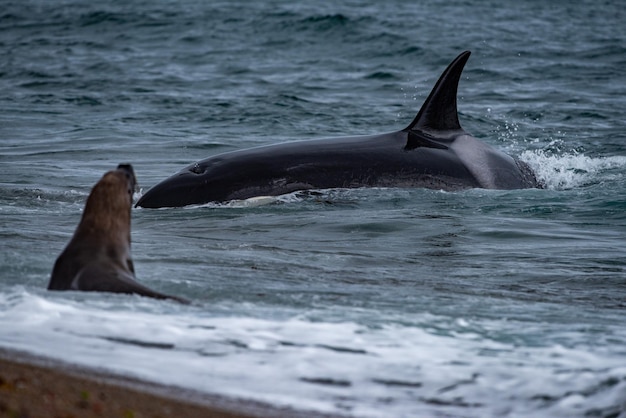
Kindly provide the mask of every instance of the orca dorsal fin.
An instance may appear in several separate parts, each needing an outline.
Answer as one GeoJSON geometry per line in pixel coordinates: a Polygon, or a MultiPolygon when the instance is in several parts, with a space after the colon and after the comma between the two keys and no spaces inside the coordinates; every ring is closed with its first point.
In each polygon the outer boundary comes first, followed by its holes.
{"type": "Polygon", "coordinates": [[[470,51],[464,51],[450,64],[442,74],[419,111],[415,118],[405,131],[409,131],[413,130],[418,131],[432,132],[443,131],[455,131],[462,130],[458,117],[457,106],[457,91],[462,71],[471,53],[470,51]]]}

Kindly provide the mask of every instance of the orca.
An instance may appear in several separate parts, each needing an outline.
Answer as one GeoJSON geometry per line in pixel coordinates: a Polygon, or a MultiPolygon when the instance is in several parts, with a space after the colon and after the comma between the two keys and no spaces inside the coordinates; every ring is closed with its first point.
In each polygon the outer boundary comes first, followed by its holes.
{"type": "Polygon", "coordinates": [[[453,191],[471,188],[506,189],[541,188],[541,184],[527,164],[497,150],[473,137],[460,126],[457,109],[457,91],[462,71],[470,55],[470,51],[464,51],[450,64],[440,77],[413,121],[404,129],[384,134],[295,141],[223,153],[194,163],[154,186],[139,199],[136,206],[147,208],[172,207],[247,199],[258,196],[276,196],[302,190],[317,189],[375,187],[415,187],[453,191]]]}

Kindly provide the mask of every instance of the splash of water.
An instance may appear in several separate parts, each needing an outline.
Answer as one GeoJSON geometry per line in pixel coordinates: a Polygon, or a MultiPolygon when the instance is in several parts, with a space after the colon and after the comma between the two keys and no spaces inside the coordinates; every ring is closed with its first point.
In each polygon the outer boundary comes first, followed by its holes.
{"type": "Polygon", "coordinates": [[[520,156],[520,159],[528,163],[537,175],[540,180],[543,181],[548,189],[563,190],[575,188],[597,183],[610,178],[606,174],[611,170],[622,168],[626,167],[626,157],[622,156],[600,157],[594,158],[575,152],[557,155],[541,150],[524,151],[520,156]]]}

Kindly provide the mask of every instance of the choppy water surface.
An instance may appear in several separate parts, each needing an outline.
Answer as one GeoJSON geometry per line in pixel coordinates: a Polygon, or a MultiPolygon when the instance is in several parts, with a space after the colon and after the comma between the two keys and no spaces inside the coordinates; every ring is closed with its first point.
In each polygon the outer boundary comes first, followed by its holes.
{"type": "Polygon", "coordinates": [[[508,416],[619,417],[626,411],[626,257],[623,246],[626,229],[626,98],[626,33],[621,3],[576,1],[571,3],[444,1],[422,5],[406,1],[286,2],[209,2],[35,1],[3,2],[0,25],[0,345],[169,384],[339,414],[374,417],[444,416],[461,417],[508,416]],[[460,51],[472,50],[459,90],[460,123],[475,136],[529,163],[548,186],[546,190],[441,192],[429,190],[383,189],[335,190],[287,195],[259,205],[241,203],[161,210],[133,209],[133,258],[139,280],[152,288],[194,300],[191,306],[127,296],[45,291],[52,265],[72,234],[90,190],[104,172],[125,161],[133,164],[143,191],[191,162],[220,152],[290,140],[391,131],[408,125],[442,70],[460,51]]]}

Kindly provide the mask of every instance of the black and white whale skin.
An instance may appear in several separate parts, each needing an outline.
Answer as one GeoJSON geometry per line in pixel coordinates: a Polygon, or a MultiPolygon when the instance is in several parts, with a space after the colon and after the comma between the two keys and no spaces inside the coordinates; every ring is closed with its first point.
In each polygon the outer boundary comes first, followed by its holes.
{"type": "Polygon", "coordinates": [[[216,155],[195,163],[154,186],[139,199],[137,206],[148,208],[173,207],[245,199],[260,196],[275,196],[301,190],[339,188],[382,187],[417,187],[452,191],[470,188],[505,189],[542,188],[540,183],[528,165],[492,148],[468,134],[459,123],[457,108],[457,89],[462,71],[470,55],[470,51],[464,51],[445,70],[411,124],[400,131],[375,135],[297,141],[247,149],[216,155]]]}

